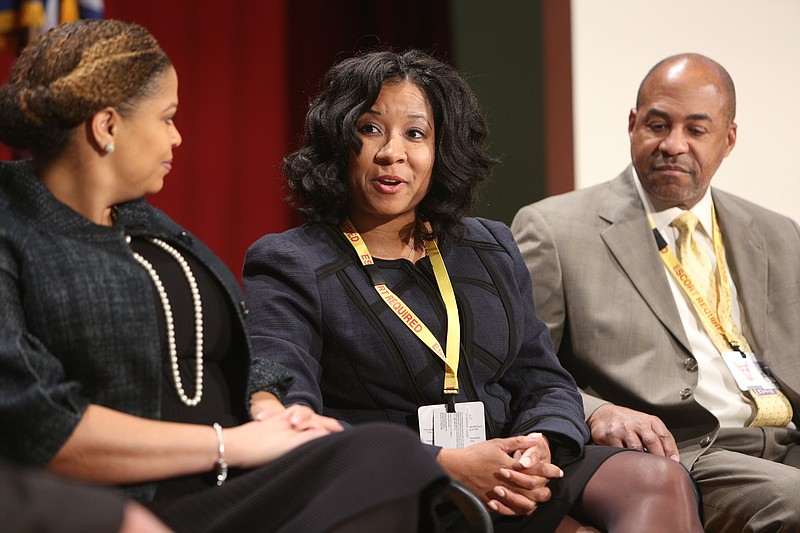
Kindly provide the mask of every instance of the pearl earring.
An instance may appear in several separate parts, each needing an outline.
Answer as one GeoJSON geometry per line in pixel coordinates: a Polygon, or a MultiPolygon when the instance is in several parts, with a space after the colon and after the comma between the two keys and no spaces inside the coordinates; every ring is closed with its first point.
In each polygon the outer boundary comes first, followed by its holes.
{"type": "Polygon", "coordinates": [[[107,143],[103,148],[104,152],[108,154],[112,153],[115,149],[115,145],[112,143],[107,143]]]}

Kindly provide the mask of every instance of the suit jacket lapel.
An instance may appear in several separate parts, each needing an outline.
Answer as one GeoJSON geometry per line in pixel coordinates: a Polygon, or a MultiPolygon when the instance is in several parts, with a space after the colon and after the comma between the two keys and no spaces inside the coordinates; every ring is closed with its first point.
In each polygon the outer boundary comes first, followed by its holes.
{"type": "Polygon", "coordinates": [[[758,356],[766,352],[768,339],[761,333],[766,331],[767,304],[768,300],[767,289],[767,259],[765,239],[754,224],[749,213],[732,205],[726,194],[712,188],[712,193],[725,248],[726,258],[731,270],[731,275],[736,285],[740,304],[744,311],[744,333],[758,356]]]}
{"type": "Polygon", "coordinates": [[[652,232],[649,226],[644,208],[633,183],[633,177],[630,167],[615,179],[609,197],[600,211],[600,217],[610,224],[601,232],[601,236],[618,263],[657,318],[678,341],[690,352],[689,344],[669,284],[652,232]]]}

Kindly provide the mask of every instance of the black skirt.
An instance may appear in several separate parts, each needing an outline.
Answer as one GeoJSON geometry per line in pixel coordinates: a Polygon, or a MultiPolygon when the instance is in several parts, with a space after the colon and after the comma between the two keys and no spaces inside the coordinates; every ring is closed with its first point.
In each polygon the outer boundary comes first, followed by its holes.
{"type": "Polygon", "coordinates": [[[380,505],[421,495],[431,496],[444,488],[447,478],[428,449],[420,444],[418,436],[406,428],[388,424],[364,424],[308,443],[264,466],[236,477],[223,485],[185,496],[153,510],[163,521],[178,532],[291,532],[306,533],[323,532],[380,505]]]}

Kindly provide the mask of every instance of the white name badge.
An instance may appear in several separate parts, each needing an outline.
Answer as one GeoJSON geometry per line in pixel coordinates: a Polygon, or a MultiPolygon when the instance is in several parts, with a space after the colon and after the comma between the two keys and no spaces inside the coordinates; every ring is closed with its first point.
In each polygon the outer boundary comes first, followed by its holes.
{"type": "Polygon", "coordinates": [[[421,441],[426,444],[430,444],[446,448],[463,448],[486,440],[484,409],[483,403],[479,401],[473,402],[455,403],[455,413],[448,413],[444,404],[422,406],[418,408],[419,430],[421,441]]]}
{"type": "Polygon", "coordinates": [[[738,387],[743,391],[755,388],[774,389],[776,385],[762,371],[753,353],[747,352],[730,351],[722,353],[723,359],[736,382],[738,387]]]}

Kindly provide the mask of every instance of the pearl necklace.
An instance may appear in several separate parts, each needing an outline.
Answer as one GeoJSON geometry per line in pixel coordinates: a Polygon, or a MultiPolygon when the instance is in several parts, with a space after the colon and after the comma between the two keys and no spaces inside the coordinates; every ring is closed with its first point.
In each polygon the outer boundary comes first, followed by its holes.
{"type": "MultiPolygon", "coordinates": [[[[195,397],[189,398],[186,394],[182,384],[178,363],[174,324],[171,306],[167,293],[160,278],[150,262],[137,253],[133,252],[134,257],[146,270],[153,282],[160,298],[165,317],[168,349],[175,388],[180,399],[185,405],[192,407],[198,405],[201,399],[203,391],[203,322],[202,303],[199,289],[192,271],[184,257],[174,248],[160,239],[150,238],[149,240],[172,256],[179,264],[189,285],[192,296],[194,310],[195,324],[196,381],[195,386],[195,397]]],[[[126,241],[130,243],[129,236],[126,241]]]]}

